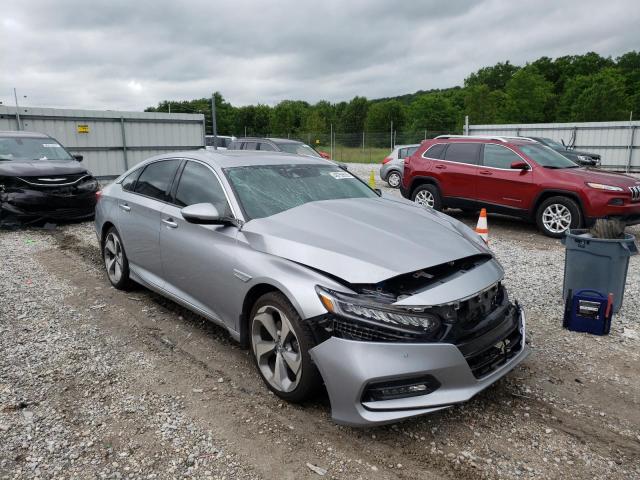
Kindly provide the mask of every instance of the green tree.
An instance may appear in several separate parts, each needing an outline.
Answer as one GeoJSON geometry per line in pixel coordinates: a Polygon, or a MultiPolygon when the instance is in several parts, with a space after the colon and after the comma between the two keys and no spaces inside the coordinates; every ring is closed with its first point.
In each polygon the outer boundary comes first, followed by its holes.
{"type": "Polygon", "coordinates": [[[345,107],[339,120],[339,126],[341,131],[347,133],[359,133],[365,130],[364,129],[367,112],[369,105],[367,99],[364,97],[355,96],[345,107]]]}
{"type": "Polygon", "coordinates": [[[460,112],[455,108],[450,99],[438,93],[420,95],[409,107],[409,121],[411,129],[415,131],[450,132],[456,131],[456,127],[459,123],[460,112]]]}
{"type": "Polygon", "coordinates": [[[601,121],[624,120],[628,118],[631,105],[630,99],[625,90],[625,83],[623,75],[614,68],[606,68],[593,75],[579,76],[569,81],[560,103],[561,121],[601,121]]]}
{"type": "Polygon", "coordinates": [[[507,83],[511,78],[520,68],[520,67],[512,65],[508,60],[504,63],[500,62],[493,66],[481,68],[476,72],[469,75],[464,82],[465,87],[470,87],[480,85],[486,85],[491,90],[499,90],[504,89],[507,83]]]}
{"type": "Polygon", "coordinates": [[[547,120],[549,105],[553,98],[553,85],[540,74],[535,67],[528,66],[515,73],[512,78],[508,81],[505,89],[506,97],[503,119],[505,122],[522,123],[532,123],[543,122],[547,120]]]}
{"type": "Polygon", "coordinates": [[[502,118],[506,98],[506,94],[499,90],[491,91],[487,85],[482,84],[471,87],[465,88],[464,103],[464,111],[466,115],[469,115],[471,123],[476,124],[490,124],[499,122],[502,118]]]}
{"type": "Polygon", "coordinates": [[[365,130],[368,132],[387,132],[390,128],[390,123],[393,122],[394,129],[399,130],[403,128],[406,120],[406,114],[404,105],[400,102],[396,100],[390,100],[386,101],[373,103],[368,110],[365,123],[365,130]]]}
{"type": "Polygon", "coordinates": [[[309,107],[309,103],[301,101],[284,100],[274,107],[271,113],[270,129],[272,134],[277,135],[284,135],[295,134],[301,131],[306,113],[309,107]]]}

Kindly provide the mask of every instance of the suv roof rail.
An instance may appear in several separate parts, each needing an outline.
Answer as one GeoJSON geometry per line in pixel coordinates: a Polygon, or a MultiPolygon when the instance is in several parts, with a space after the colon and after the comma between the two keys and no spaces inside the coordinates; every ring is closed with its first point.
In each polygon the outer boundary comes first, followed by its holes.
{"type": "Polygon", "coordinates": [[[504,136],[482,135],[440,135],[434,138],[437,139],[463,138],[474,139],[485,139],[499,141],[505,143],[512,139],[523,140],[527,141],[536,142],[536,141],[532,139],[527,137],[513,136],[504,136]]]}

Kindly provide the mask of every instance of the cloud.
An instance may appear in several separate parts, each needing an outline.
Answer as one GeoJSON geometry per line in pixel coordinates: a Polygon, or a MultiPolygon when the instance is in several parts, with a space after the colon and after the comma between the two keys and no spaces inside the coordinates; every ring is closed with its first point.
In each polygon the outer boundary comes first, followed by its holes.
{"type": "Polygon", "coordinates": [[[3,2],[3,17],[0,21],[0,69],[0,102],[13,105],[12,89],[15,85],[29,106],[139,110],[165,99],[187,99],[208,96],[216,89],[234,104],[276,103],[284,98],[339,101],[362,95],[372,98],[409,93],[420,89],[441,88],[460,84],[467,75],[481,67],[508,60],[519,65],[543,55],[552,57],[594,51],[612,57],[638,47],[640,14],[635,1],[603,2],[596,0],[541,1],[515,2],[508,0],[446,1],[325,0],[321,3],[302,0],[216,2],[204,0],[184,2],[165,0],[60,1],[34,0],[28,2],[11,0],[3,2]]]}

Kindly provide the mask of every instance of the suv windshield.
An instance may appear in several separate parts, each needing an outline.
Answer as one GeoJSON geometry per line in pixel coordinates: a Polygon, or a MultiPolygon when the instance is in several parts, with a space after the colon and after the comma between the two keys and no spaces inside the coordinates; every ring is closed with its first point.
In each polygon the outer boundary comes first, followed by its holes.
{"type": "Polygon", "coordinates": [[[316,157],[320,157],[320,155],[313,149],[307,145],[302,143],[275,143],[283,152],[316,157]]]}
{"type": "Polygon", "coordinates": [[[533,145],[520,145],[518,149],[541,166],[547,168],[554,168],[558,169],[571,168],[576,168],[580,166],[577,164],[550,148],[539,144],[533,145]]]}
{"type": "Polygon", "coordinates": [[[0,137],[0,161],[23,160],[74,160],[64,148],[54,140],[50,138],[12,137],[0,137]]]}
{"type": "Polygon", "coordinates": [[[377,194],[353,175],[337,167],[329,165],[255,165],[254,166],[234,167],[225,169],[225,173],[233,187],[239,201],[248,217],[247,220],[267,217],[309,202],[334,199],[357,198],[375,198],[377,194]]]}

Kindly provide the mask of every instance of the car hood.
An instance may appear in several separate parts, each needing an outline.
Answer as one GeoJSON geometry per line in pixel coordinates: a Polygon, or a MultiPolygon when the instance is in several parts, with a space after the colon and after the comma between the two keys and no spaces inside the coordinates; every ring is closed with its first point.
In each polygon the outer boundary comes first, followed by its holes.
{"type": "Polygon", "coordinates": [[[87,169],[74,160],[63,161],[33,160],[14,160],[10,161],[0,161],[0,176],[37,176],[44,175],[48,176],[55,175],[66,175],[84,173],[88,173],[87,169]]]}
{"type": "Polygon", "coordinates": [[[243,228],[244,237],[254,249],[305,265],[339,278],[351,284],[374,284],[390,278],[477,254],[491,254],[484,244],[470,229],[458,221],[440,213],[400,201],[384,198],[322,200],[305,204],[266,218],[250,220],[243,228]]]}
{"type": "Polygon", "coordinates": [[[562,172],[563,177],[576,181],[600,183],[614,186],[627,187],[636,185],[640,185],[640,180],[632,176],[626,174],[613,172],[607,172],[599,169],[583,168],[572,168],[570,169],[564,169],[556,170],[556,172],[562,172]]]}
{"type": "Polygon", "coordinates": [[[570,150],[566,149],[561,151],[561,153],[576,157],[580,155],[586,156],[594,158],[600,158],[600,155],[598,154],[588,152],[572,149],[570,150]]]}

